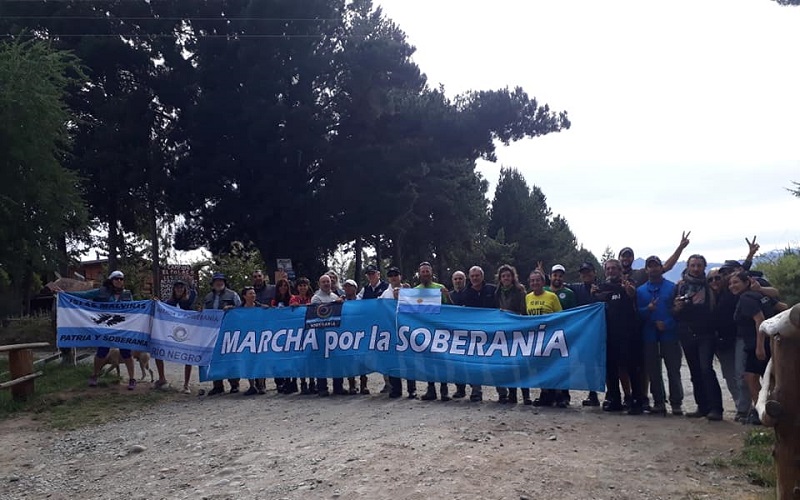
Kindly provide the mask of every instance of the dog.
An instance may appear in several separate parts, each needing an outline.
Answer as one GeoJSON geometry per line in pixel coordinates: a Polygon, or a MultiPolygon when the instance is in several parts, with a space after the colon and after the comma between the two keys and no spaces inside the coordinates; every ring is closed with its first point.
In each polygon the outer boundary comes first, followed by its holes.
{"type": "MultiPolygon", "coordinates": [[[[150,354],[146,351],[132,351],[132,358],[138,362],[142,373],[140,381],[144,381],[146,378],[146,372],[149,372],[150,378],[150,382],[154,383],[154,374],[149,365],[150,361],[150,354]]],[[[110,367],[102,373],[106,375],[115,369],[118,377],[121,377],[120,366],[123,362],[118,348],[111,348],[103,366],[103,367],[108,366],[110,367]]]]}

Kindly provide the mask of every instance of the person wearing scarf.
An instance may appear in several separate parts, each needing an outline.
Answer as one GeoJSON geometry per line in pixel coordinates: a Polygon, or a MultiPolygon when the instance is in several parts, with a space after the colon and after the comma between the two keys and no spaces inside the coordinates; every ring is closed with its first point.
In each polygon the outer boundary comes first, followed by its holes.
{"type": "MultiPolygon", "coordinates": [[[[524,288],[519,282],[517,270],[512,266],[505,264],[498,267],[496,281],[498,285],[495,291],[495,301],[499,309],[515,314],[523,315],[527,315],[526,304],[526,293],[524,288]]],[[[498,387],[497,390],[499,398],[499,402],[503,404],[508,403],[513,404],[517,403],[517,388],[498,387]]],[[[531,405],[530,388],[521,388],[523,403],[527,405],[531,405]]]]}
{"type": "Polygon", "coordinates": [[[690,373],[697,410],[686,414],[690,418],[706,417],[710,421],[722,420],[723,407],[721,389],[712,364],[716,346],[716,337],[713,325],[713,316],[714,296],[708,284],[705,271],[706,259],[701,255],[696,254],[689,257],[682,279],[677,285],[672,307],[672,312],[678,323],[679,336],[690,373]]]}

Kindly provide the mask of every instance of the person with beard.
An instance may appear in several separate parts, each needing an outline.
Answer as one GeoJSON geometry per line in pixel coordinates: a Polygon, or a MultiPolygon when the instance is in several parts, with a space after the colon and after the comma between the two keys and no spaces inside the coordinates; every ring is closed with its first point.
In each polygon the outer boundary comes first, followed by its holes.
{"type": "MultiPolygon", "coordinates": [[[[469,286],[464,287],[460,292],[460,303],[458,303],[454,297],[454,304],[468,307],[485,308],[497,308],[495,297],[496,287],[485,282],[483,269],[478,266],[472,266],[469,271],[469,286]]],[[[482,389],[481,385],[471,384],[470,402],[478,402],[482,401],[482,389]]],[[[465,398],[465,394],[466,384],[456,384],[456,391],[453,396],[455,398],[465,398]]],[[[454,287],[455,285],[455,274],[454,276],[454,287]]],[[[453,297],[453,291],[450,296],[453,297]]]]}
{"type": "Polygon", "coordinates": [[[610,259],[604,263],[606,282],[593,286],[593,293],[598,300],[606,303],[606,317],[607,337],[606,400],[603,405],[603,411],[623,411],[620,387],[620,373],[624,372],[630,374],[631,386],[631,400],[627,410],[630,415],[637,415],[642,413],[645,398],[642,373],[643,369],[643,350],[641,336],[637,329],[637,321],[634,300],[628,293],[622,278],[622,267],[617,259],[610,259]]]}
{"type": "MultiPolygon", "coordinates": [[[[433,281],[433,273],[431,264],[428,262],[422,262],[418,268],[418,272],[420,283],[414,288],[427,288],[440,289],[442,296],[442,303],[447,304],[452,304],[448,290],[444,285],[433,281]]],[[[428,382],[427,391],[420,399],[424,401],[429,401],[437,399],[436,388],[434,382],[428,382]]],[[[448,395],[448,386],[447,382],[440,382],[440,397],[441,401],[448,401],[451,399],[448,395]]]]}
{"type": "Polygon", "coordinates": [[[276,294],[276,286],[269,284],[269,279],[262,270],[255,270],[253,274],[253,282],[252,286],[256,294],[256,301],[260,304],[269,306],[274,299],[276,294]]]}
{"type": "MultiPolygon", "coordinates": [[[[499,309],[505,311],[515,314],[522,315],[526,315],[526,293],[524,288],[519,282],[517,271],[512,265],[504,264],[498,267],[496,279],[498,285],[495,294],[495,300],[499,309]]],[[[508,403],[513,404],[517,404],[517,388],[498,387],[497,390],[499,398],[499,403],[503,404],[508,403]]],[[[524,404],[528,405],[532,404],[529,388],[521,388],[524,404]]]]}
{"type": "Polygon", "coordinates": [[[675,321],[671,314],[671,302],[674,295],[675,284],[663,278],[663,266],[658,256],[651,256],[646,259],[646,269],[649,277],[648,282],[637,288],[637,307],[642,326],[645,368],[650,380],[654,406],[647,412],[658,415],[666,415],[666,396],[662,372],[662,361],[666,365],[669,384],[669,400],[673,415],[682,415],[683,389],[680,372],[682,357],[681,348],[677,334],[675,321]]]}
{"type": "Polygon", "coordinates": [[[714,296],[714,306],[712,312],[712,323],[716,336],[715,354],[719,362],[723,377],[736,407],[735,422],[746,422],[751,408],[751,399],[744,381],[745,354],[744,341],[737,333],[737,325],[734,317],[739,298],[728,289],[728,279],[721,274],[718,268],[710,269],[706,279],[714,296]]]}
{"type": "Polygon", "coordinates": [[[690,373],[697,410],[687,413],[687,417],[694,418],[706,417],[709,421],[720,421],[723,417],[722,394],[713,365],[713,360],[716,343],[716,337],[712,322],[713,296],[705,275],[706,260],[702,255],[696,254],[689,257],[687,267],[677,285],[673,302],[673,314],[677,320],[679,336],[690,373]]]}
{"type": "MultiPolygon", "coordinates": [[[[225,310],[241,306],[241,297],[227,286],[227,279],[223,273],[216,273],[212,275],[212,290],[205,296],[203,304],[205,309],[221,309],[225,310]]],[[[211,396],[224,393],[224,380],[214,380],[212,389],[206,395],[211,396]]],[[[239,393],[239,387],[240,379],[228,379],[230,386],[230,394],[239,393]]]]}
{"type": "MultiPolygon", "coordinates": [[[[550,286],[545,286],[544,290],[554,293],[558,297],[562,310],[566,310],[575,307],[577,302],[573,291],[565,285],[564,278],[566,270],[563,265],[557,264],[551,268],[550,281],[550,286]]],[[[569,390],[553,390],[552,396],[556,405],[561,408],[565,408],[569,406],[571,399],[569,390]]]]}
{"type": "MultiPolygon", "coordinates": [[[[594,288],[600,284],[597,278],[595,268],[593,264],[589,262],[585,262],[580,265],[579,270],[580,282],[567,285],[568,288],[574,292],[576,306],[581,306],[597,302],[597,298],[593,293],[594,288]]],[[[582,406],[589,407],[596,407],[601,406],[596,391],[590,391],[587,398],[582,401],[582,406]]],[[[593,379],[595,378],[593,373],[587,373],[587,379],[593,379]]],[[[595,369],[587,364],[587,371],[595,369]]]]}
{"type": "MultiPolygon", "coordinates": [[[[640,286],[648,281],[648,274],[646,269],[632,269],[632,264],[635,259],[634,251],[629,247],[625,247],[618,253],[618,258],[622,267],[622,277],[623,281],[630,281],[634,289],[640,286]]],[[[667,260],[663,262],[663,272],[666,273],[673,269],[679,260],[683,251],[690,243],[689,237],[692,231],[682,233],[681,241],[674,252],[667,260]]],[[[635,290],[632,294],[635,295],[635,290]]]]}

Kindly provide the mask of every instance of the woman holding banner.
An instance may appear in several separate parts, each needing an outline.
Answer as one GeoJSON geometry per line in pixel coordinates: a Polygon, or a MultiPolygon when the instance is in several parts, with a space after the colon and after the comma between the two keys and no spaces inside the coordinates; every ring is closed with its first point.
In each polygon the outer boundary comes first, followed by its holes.
{"type": "MultiPolygon", "coordinates": [[[[271,302],[270,306],[279,308],[291,306],[293,300],[295,296],[291,294],[291,289],[289,280],[282,278],[277,281],[276,286],[275,297],[271,302]]],[[[275,378],[274,380],[278,393],[286,394],[290,394],[298,392],[297,378],[275,378]]]]}
{"type": "MultiPolygon", "coordinates": [[[[497,271],[497,280],[498,286],[495,293],[496,302],[501,310],[507,311],[514,314],[523,315],[527,315],[526,294],[524,287],[519,282],[517,270],[511,265],[504,264],[499,267],[497,271]]],[[[508,403],[517,404],[517,388],[512,388],[498,387],[497,390],[500,404],[508,403]]],[[[531,404],[530,392],[530,388],[521,388],[524,404],[531,404]]]]}
{"type": "MultiPolygon", "coordinates": [[[[302,277],[298,279],[296,284],[298,295],[293,295],[290,300],[290,306],[296,306],[306,305],[310,304],[313,293],[309,278],[302,277]]],[[[300,394],[304,395],[308,395],[316,393],[316,382],[314,378],[309,379],[303,378],[301,380],[300,394]]]]}
{"type": "MultiPolygon", "coordinates": [[[[173,285],[171,297],[165,301],[165,304],[179,308],[183,310],[193,310],[196,301],[197,295],[195,287],[189,288],[184,280],[176,280],[173,285]]],[[[156,358],[155,362],[159,376],[159,380],[154,384],[154,388],[159,389],[167,384],[164,371],[164,361],[156,358]]],[[[184,370],[184,379],[183,394],[191,394],[189,387],[189,382],[191,377],[192,365],[185,365],[184,370]]]]}

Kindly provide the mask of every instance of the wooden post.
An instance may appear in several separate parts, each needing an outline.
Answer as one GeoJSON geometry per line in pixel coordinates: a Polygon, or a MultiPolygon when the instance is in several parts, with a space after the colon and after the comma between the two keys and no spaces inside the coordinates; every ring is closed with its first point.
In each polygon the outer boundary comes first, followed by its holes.
{"type": "MultiPolygon", "coordinates": [[[[33,351],[29,349],[14,350],[9,352],[9,367],[11,379],[16,379],[33,373],[33,351]]],[[[21,401],[27,399],[34,391],[34,384],[33,380],[28,380],[11,387],[11,393],[14,400],[21,401]]]]}
{"type": "Polygon", "coordinates": [[[792,308],[764,322],[761,329],[771,337],[772,356],[763,384],[757,407],[765,425],[774,427],[776,439],[774,454],[777,476],[777,500],[800,499],[800,303],[792,308]]]}

